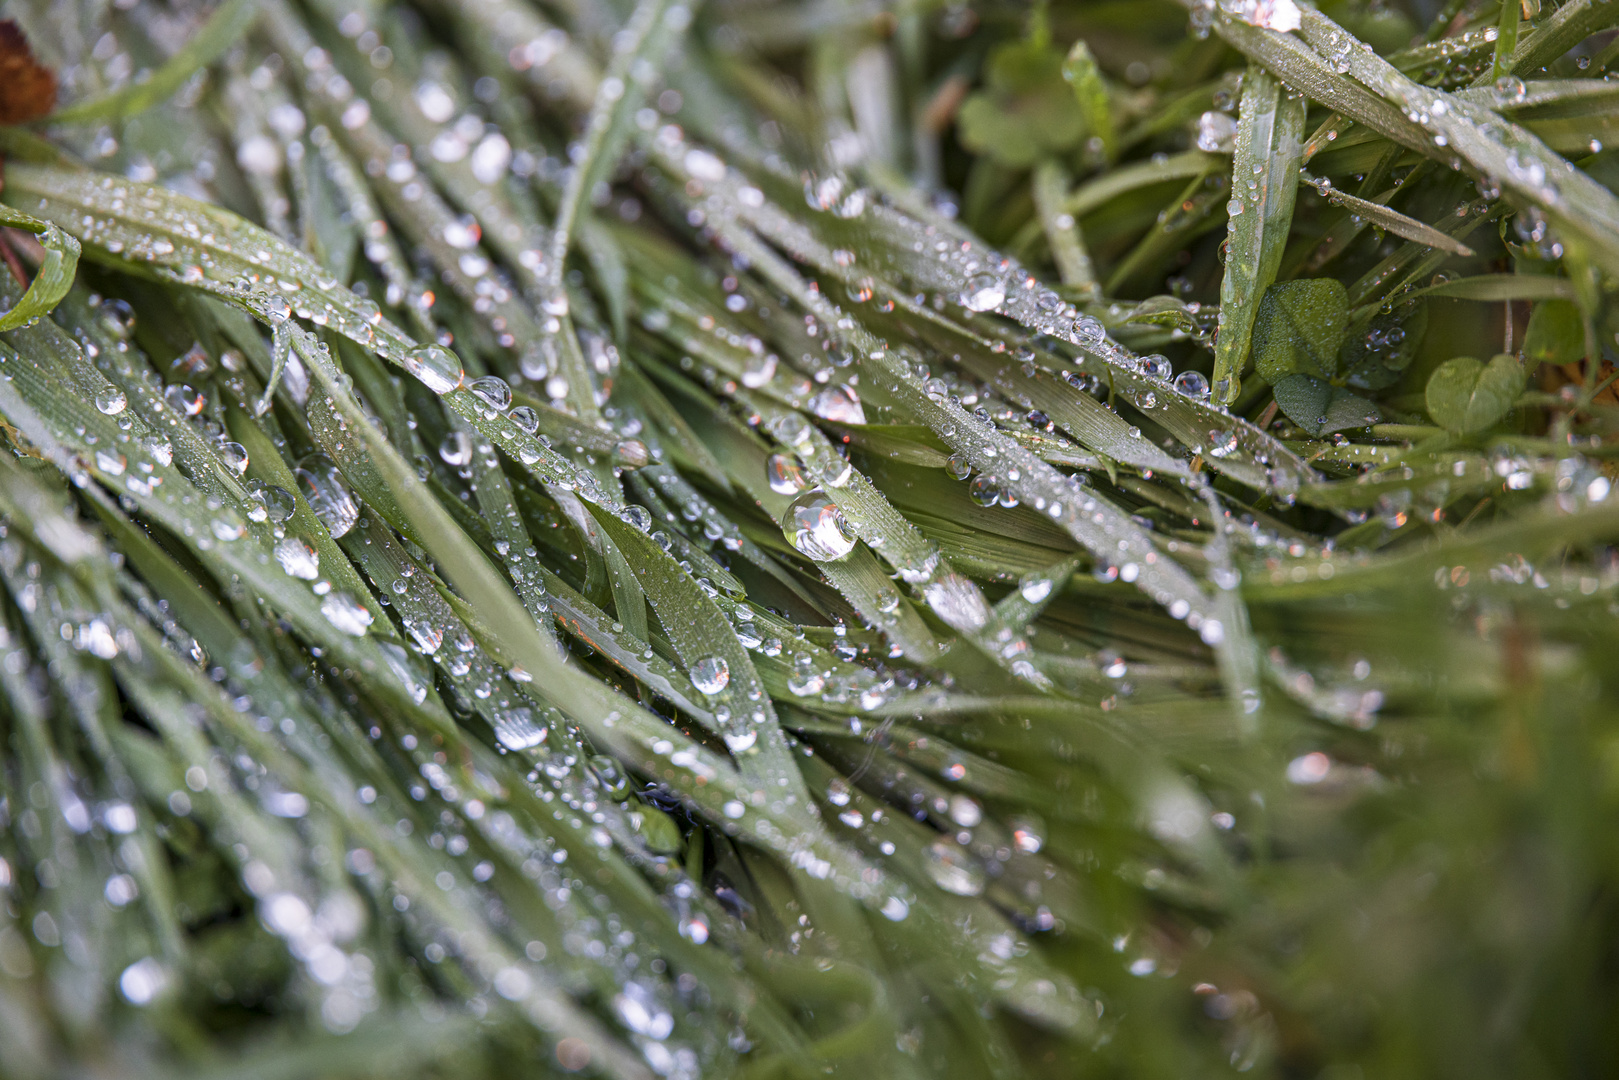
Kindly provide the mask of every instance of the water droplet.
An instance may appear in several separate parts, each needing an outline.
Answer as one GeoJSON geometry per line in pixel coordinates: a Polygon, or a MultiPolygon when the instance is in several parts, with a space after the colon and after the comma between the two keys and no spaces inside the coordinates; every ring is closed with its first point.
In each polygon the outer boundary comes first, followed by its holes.
{"type": "Polygon", "coordinates": [[[526,706],[518,706],[502,710],[495,715],[493,726],[497,739],[509,750],[519,751],[538,746],[547,739],[548,729],[535,721],[533,710],[526,706]]]}
{"type": "Polygon", "coordinates": [[[288,575],[301,580],[314,581],[319,575],[319,557],[317,552],[303,540],[293,537],[286,537],[274,547],[274,556],[288,575]]]}
{"type": "Polygon", "coordinates": [[[823,391],[810,401],[810,410],[819,417],[841,423],[862,425],[867,422],[859,397],[851,387],[841,384],[823,391]]]}
{"type": "Polygon", "coordinates": [[[798,461],[793,456],[777,453],[770,456],[766,463],[766,474],[769,485],[773,491],[785,495],[796,495],[808,486],[798,461]]]}
{"type": "Polygon", "coordinates": [[[334,539],[345,535],[354,525],[359,515],[359,506],[334,463],[326,455],[314,454],[302,459],[295,473],[306,500],[315,514],[326,526],[334,539]]]}
{"type": "Polygon", "coordinates": [[[1006,299],[1006,289],[1004,281],[995,275],[983,272],[970,278],[960,298],[961,305],[974,312],[989,312],[998,309],[1006,299]]]}
{"type": "Polygon", "coordinates": [[[844,558],[855,548],[856,538],[839,508],[821,492],[805,491],[790,505],[784,515],[782,525],[785,536],[797,550],[815,561],[833,561],[844,558]]]}
{"type": "Polygon", "coordinates": [[[1495,90],[1510,103],[1520,103],[1527,99],[1527,87],[1523,79],[1516,75],[1508,74],[1502,76],[1495,81],[1495,90]]]}
{"type": "Polygon", "coordinates": [[[711,696],[721,694],[730,682],[730,673],[728,663],[721,657],[713,656],[699,660],[691,667],[690,674],[694,686],[703,693],[711,696]]]}
{"type": "Polygon", "coordinates": [[[589,764],[591,771],[599,782],[604,793],[611,799],[622,799],[628,795],[630,788],[630,779],[621,768],[617,760],[607,755],[597,755],[590,759],[589,764]]]}
{"type": "Polygon", "coordinates": [[[121,389],[115,386],[110,386],[103,389],[96,395],[95,404],[98,410],[105,415],[113,416],[121,413],[127,408],[127,397],[121,389]]]}
{"type": "Polygon", "coordinates": [[[464,370],[458,357],[449,350],[437,345],[425,345],[412,350],[407,356],[405,364],[407,370],[436,394],[447,394],[460,387],[464,379],[464,370]]]}
{"type": "Polygon", "coordinates": [[[957,480],[965,480],[972,474],[972,467],[966,455],[960,451],[951,455],[947,460],[945,467],[947,474],[957,480]]]}
{"type": "Polygon", "coordinates": [[[467,389],[483,403],[496,411],[504,412],[510,405],[512,400],[512,392],[509,384],[498,376],[486,376],[474,380],[467,384],[467,389]]]}
{"type": "Polygon", "coordinates": [[[472,457],[472,442],[469,434],[465,431],[453,430],[446,434],[439,447],[439,455],[446,464],[459,468],[470,464],[472,457]]]}
{"type": "Polygon", "coordinates": [[[724,741],[732,754],[741,754],[752,748],[757,742],[757,732],[754,728],[725,734],[724,741]]]}
{"type": "Polygon", "coordinates": [[[265,311],[273,325],[286,323],[293,313],[291,305],[284,296],[278,293],[273,293],[265,302],[265,311]]]}
{"type": "Polygon", "coordinates": [[[962,896],[975,896],[982,892],[986,883],[986,876],[983,870],[962,847],[947,839],[940,839],[927,847],[924,852],[926,870],[936,885],[948,892],[962,896]]]}
{"type": "Polygon", "coordinates": [[[530,435],[535,435],[539,426],[539,415],[534,409],[528,406],[520,406],[510,411],[508,415],[510,420],[521,430],[530,435]]]}
{"type": "Polygon", "coordinates": [[[1105,329],[1099,320],[1089,315],[1080,315],[1073,323],[1072,332],[1078,344],[1087,347],[1095,346],[1105,339],[1105,329]]]}
{"type": "Polygon", "coordinates": [[[1229,456],[1237,451],[1239,444],[1239,440],[1236,432],[1228,430],[1210,430],[1209,435],[1209,445],[1207,451],[1210,456],[1218,459],[1222,459],[1229,456]]]}
{"type": "Polygon", "coordinates": [[[219,445],[219,455],[224,462],[237,476],[244,475],[249,465],[249,457],[246,449],[239,443],[232,441],[225,441],[219,445]]]}
{"type": "Polygon", "coordinates": [[[1208,399],[1210,392],[1210,386],[1206,377],[1198,371],[1190,370],[1181,373],[1175,377],[1173,385],[1175,390],[1184,396],[1200,401],[1208,399]]]}
{"type": "Polygon", "coordinates": [[[745,365],[741,378],[743,385],[751,389],[757,389],[769,383],[774,376],[778,365],[778,358],[773,354],[766,354],[762,356],[751,356],[745,365]]]}
{"type": "Polygon", "coordinates": [[[167,387],[165,391],[165,398],[172,407],[183,415],[190,417],[199,415],[207,405],[206,395],[186,384],[175,384],[167,387]]]}
{"type": "Polygon", "coordinates": [[[1141,373],[1151,378],[1167,381],[1174,375],[1172,362],[1165,356],[1157,353],[1140,358],[1139,362],[1141,373]]]}
{"type": "Polygon", "coordinates": [[[1050,596],[1055,583],[1049,578],[1036,577],[1024,581],[1020,586],[1020,594],[1026,602],[1033,604],[1040,603],[1050,596]]]}
{"type": "Polygon", "coordinates": [[[326,597],[321,606],[322,613],[333,626],[342,633],[357,637],[365,635],[373,620],[372,613],[346,592],[333,592],[326,597]]]}

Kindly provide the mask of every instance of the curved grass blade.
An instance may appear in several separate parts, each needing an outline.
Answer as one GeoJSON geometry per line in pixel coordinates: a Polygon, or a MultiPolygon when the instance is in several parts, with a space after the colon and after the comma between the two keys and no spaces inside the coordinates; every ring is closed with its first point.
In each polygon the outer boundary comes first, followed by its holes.
{"type": "Polygon", "coordinates": [[[16,228],[39,235],[45,256],[34,278],[21,298],[0,316],[0,332],[14,329],[28,324],[47,314],[66,296],[74,281],[80,249],[79,241],[51,223],[43,222],[0,204],[0,227],[16,228]]]}

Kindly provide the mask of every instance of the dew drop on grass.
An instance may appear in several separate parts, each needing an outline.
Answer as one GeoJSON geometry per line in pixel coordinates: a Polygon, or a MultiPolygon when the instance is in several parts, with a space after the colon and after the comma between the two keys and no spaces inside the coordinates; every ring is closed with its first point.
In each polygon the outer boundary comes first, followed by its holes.
{"type": "Polygon", "coordinates": [[[947,892],[962,896],[975,896],[982,892],[986,883],[986,875],[970,854],[949,839],[939,839],[924,850],[926,872],[936,885],[947,892]]]}
{"type": "Polygon", "coordinates": [[[1184,371],[1175,377],[1173,385],[1175,390],[1182,395],[1200,401],[1208,400],[1210,392],[1210,386],[1206,377],[1202,373],[1195,371],[1184,371]]]}
{"type": "Polygon", "coordinates": [[[521,430],[531,436],[537,433],[539,425],[539,417],[537,412],[529,406],[520,406],[510,411],[508,415],[510,420],[521,430]]]}
{"type": "Polygon", "coordinates": [[[249,456],[247,450],[239,443],[232,441],[227,441],[219,444],[219,454],[224,463],[238,476],[245,474],[249,464],[249,456]]]}
{"type": "Polygon", "coordinates": [[[206,395],[186,384],[174,384],[165,389],[165,398],[174,409],[189,418],[199,415],[207,405],[206,395]]]}
{"type": "Polygon", "coordinates": [[[347,592],[333,592],[326,597],[321,608],[322,613],[333,626],[342,633],[357,637],[365,635],[373,621],[373,617],[369,610],[358,602],[347,592]]]}
{"type": "Polygon", "coordinates": [[[816,561],[834,561],[846,557],[854,549],[856,538],[842,512],[829,498],[817,491],[805,491],[789,506],[783,517],[783,531],[789,542],[804,555],[816,561]]]}
{"type": "Polygon", "coordinates": [[[795,457],[778,453],[770,455],[766,462],[766,474],[770,488],[779,494],[788,495],[796,495],[801,492],[808,486],[801,467],[795,457]]]}
{"type": "Polygon", "coordinates": [[[498,376],[486,376],[474,380],[467,384],[467,389],[483,403],[494,410],[503,412],[510,406],[512,399],[512,392],[509,384],[498,376]]]}
{"type": "Polygon", "coordinates": [[[1237,434],[1230,430],[1210,430],[1209,435],[1209,441],[1208,452],[1211,457],[1224,459],[1237,451],[1239,443],[1237,434]]]}
{"type": "Polygon", "coordinates": [[[1027,580],[1020,585],[1020,594],[1026,602],[1033,604],[1042,602],[1051,594],[1054,584],[1052,579],[1040,577],[1027,580]]]}
{"type": "Polygon", "coordinates": [[[727,733],[724,738],[726,744],[731,753],[740,754],[750,750],[757,742],[757,731],[753,729],[747,729],[739,732],[727,733]]]}
{"type": "Polygon", "coordinates": [[[287,537],[276,544],[273,552],[279,564],[288,575],[301,580],[314,581],[319,575],[319,557],[317,552],[303,540],[295,537],[287,537]]]}
{"type": "Polygon", "coordinates": [[[867,422],[862,405],[856,392],[849,386],[840,384],[823,391],[810,401],[810,408],[818,417],[836,422],[862,425],[867,422]]]}
{"type": "Polygon", "coordinates": [[[302,460],[295,472],[306,500],[315,514],[326,526],[334,539],[342,537],[353,527],[359,515],[359,505],[343,480],[335,464],[326,455],[312,454],[302,460]]]}
{"type": "Polygon", "coordinates": [[[598,755],[591,758],[589,762],[590,769],[600,784],[604,794],[613,799],[621,799],[627,796],[630,788],[630,779],[622,769],[616,759],[608,755],[598,755]]]}
{"type": "Polygon", "coordinates": [[[973,312],[988,312],[996,310],[1003,304],[1006,298],[1005,282],[994,274],[982,273],[970,278],[961,296],[961,304],[973,312]]]}
{"type": "Polygon", "coordinates": [[[779,359],[772,353],[761,356],[750,357],[745,366],[741,378],[743,385],[751,389],[757,389],[768,384],[775,375],[779,359]]]}
{"type": "Polygon", "coordinates": [[[406,368],[429,389],[438,394],[447,394],[460,387],[464,379],[464,370],[458,357],[449,350],[437,345],[425,345],[412,350],[406,357],[406,368]]]}
{"type": "Polygon", "coordinates": [[[102,414],[113,416],[121,413],[127,408],[127,398],[124,392],[118,387],[112,386],[103,389],[96,395],[95,402],[97,408],[102,414]]]}
{"type": "Polygon", "coordinates": [[[519,751],[532,748],[544,742],[548,734],[547,729],[535,721],[532,709],[526,705],[500,710],[495,716],[493,726],[497,738],[508,750],[519,751]]]}
{"type": "Polygon", "coordinates": [[[439,455],[444,462],[453,467],[459,468],[470,464],[472,457],[472,443],[469,433],[456,430],[448,433],[441,442],[439,449],[439,455]]]}
{"type": "Polygon", "coordinates": [[[711,696],[721,694],[729,684],[730,676],[728,663],[721,657],[713,656],[698,660],[692,667],[690,673],[693,683],[699,691],[711,696]]]}

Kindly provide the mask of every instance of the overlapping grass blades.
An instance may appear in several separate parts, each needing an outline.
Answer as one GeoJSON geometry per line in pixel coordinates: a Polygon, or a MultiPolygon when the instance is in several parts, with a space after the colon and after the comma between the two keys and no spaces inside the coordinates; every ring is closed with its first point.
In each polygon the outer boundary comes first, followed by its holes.
{"type": "Polygon", "coordinates": [[[1611,4],[1448,3],[1423,33],[1411,6],[1214,2],[944,8],[485,0],[382,5],[268,0],[164,9],[14,4],[40,54],[66,66],[69,103],[28,133],[3,129],[0,310],[0,897],[0,1073],[7,1075],[898,1076],[1595,1074],[1611,1069],[1613,895],[1615,536],[1612,457],[1617,211],[1611,4]],[[995,55],[1029,60],[971,100],[1039,146],[956,139],[951,119],[995,55]],[[1502,357],[1428,377],[1462,351],[1502,357]]]}

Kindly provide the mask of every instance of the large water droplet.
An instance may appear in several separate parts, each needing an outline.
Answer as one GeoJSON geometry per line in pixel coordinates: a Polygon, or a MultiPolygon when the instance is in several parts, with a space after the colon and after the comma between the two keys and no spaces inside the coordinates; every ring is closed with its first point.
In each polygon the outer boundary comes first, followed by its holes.
{"type": "Polygon", "coordinates": [[[127,397],[121,389],[115,386],[110,386],[103,389],[96,395],[95,402],[97,409],[104,414],[112,416],[123,412],[127,406],[127,397]]]}
{"type": "Polygon", "coordinates": [[[721,694],[729,684],[730,676],[728,663],[722,657],[712,656],[700,660],[691,667],[690,676],[695,687],[703,693],[711,696],[721,694]]]}
{"type": "Polygon", "coordinates": [[[795,457],[778,453],[770,456],[766,463],[766,474],[769,485],[773,491],[785,495],[795,495],[804,490],[808,485],[803,475],[803,471],[795,457]]]}
{"type": "Polygon", "coordinates": [[[1195,400],[1207,400],[1210,393],[1210,386],[1207,378],[1200,372],[1194,370],[1183,372],[1176,376],[1173,383],[1174,388],[1178,393],[1195,400]]]}
{"type": "Polygon", "coordinates": [[[326,455],[314,454],[303,459],[296,471],[304,496],[314,513],[326,526],[334,539],[343,536],[354,526],[359,514],[359,505],[343,480],[335,464],[326,455]]]}
{"type": "Polygon", "coordinates": [[[997,310],[1006,299],[1006,289],[1004,281],[995,275],[984,273],[971,277],[960,297],[963,306],[975,312],[987,312],[997,310]]]}
{"type": "Polygon", "coordinates": [[[319,576],[319,557],[317,552],[303,540],[295,537],[286,537],[274,547],[274,555],[284,571],[292,577],[308,581],[314,581],[319,576]]]}
{"type": "Polygon", "coordinates": [[[538,431],[540,419],[538,413],[532,408],[528,406],[520,406],[511,410],[508,416],[513,423],[528,435],[535,435],[538,431]]]}
{"type": "Polygon", "coordinates": [[[239,476],[245,473],[249,464],[249,458],[247,450],[239,443],[232,441],[225,441],[219,445],[219,453],[222,460],[235,474],[239,476]]]}
{"type": "Polygon", "coordinates": [[[948,839],[939,839],[924,850],[925,866],[930,878],[943,890],[961,896],[974,896],[982,892],[986,883],[986,876],[983,870],[963,848],[948,839]]]}
{"type": "Polygon", "coordinates": [[[405,367],[429,389],[438,394],[446,394],[461,386],[464,379],[464,370],[458,357],[449,350],[437,345],[424,345],[413,350],[407,355],[405,367]]]}
{"type": "Polygon", "coordinates": [[[341,632],[353,636],[364,636],[373,621],[373,615],[347,592],[333,592],[326,597],[321,608],[322,613],[333,626],[341,632]]]}
{"type": "Polygon", "coordinates": [[[842,423],[863,425],[867,422],[859,397],[851,387],[840,384],[823,391],[810,401],[810,409],[816,415],[822,418],[842,423]]]}
{"type": "Polygon", "coordinates": [[[446,434],[439,447],[439,455],[445,463],[457,468],[467,466],[472,460],[472,440],[466,431],[453,430],[446,434]]]}
{"type": "Polygon", "coordinates": [[[548,734],[548,729],[535,721],[533,710],[525,705],[503,710],[496,714],[493,726],[497,738],[507,749],[518,751],[531,748],[544,742],[548,734]]]}
{"type": "Polygon", "coordinates": [[[815,561],[834,561],[849,555],[857,540],[839,507],[819,491],[807,491],[800,495],[788,508],[784,515],[782,525],[785,536],[797,550],[815,561]]]}
{"type": "Polygon", "coordinates": [[[474,380],[467,384],[467,388],[484,404],[497,411],[504,411],[510,406],[512,399],[512,392],[509,384],[498,376],[486,376],[474,380]]]}

